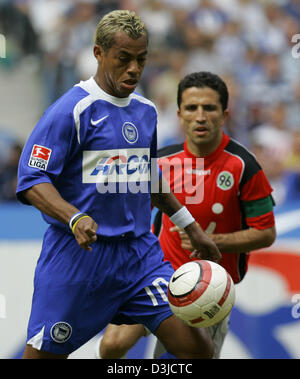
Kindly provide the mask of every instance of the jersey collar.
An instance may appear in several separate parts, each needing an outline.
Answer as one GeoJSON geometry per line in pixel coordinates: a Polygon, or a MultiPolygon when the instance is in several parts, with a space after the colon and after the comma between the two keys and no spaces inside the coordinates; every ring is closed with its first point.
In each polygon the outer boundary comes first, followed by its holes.
{"type": "MultiPolygon", "coordinates": [[[[205,163],[209,163],[215,160],[218,156],[224,149],[228,143],[230,139],[223,131],[222,135],[222,139],[221,142],[217,148],[211,153],[208,155],[204,157],[205,163]]],[[[187,145],[187,141],[185,139],[184,146],[184,150],[187,156],[194,158],[197,158],[197,156],[190,152],[187,145]]]]}
{"type": "Polygon", "coordinates": [[[93,77],[91,77],[91,78],[85,81],[81,81],[80,83],[76,85],[82,88],[92,96],[95,100],[99,99],[100,100],[104,100],[115,105],[119,107],[124,107],[129,105],[131,100],[131,96],[125,98],[121,98],[115,97],[110,95],[100,88],[93,77]]]}

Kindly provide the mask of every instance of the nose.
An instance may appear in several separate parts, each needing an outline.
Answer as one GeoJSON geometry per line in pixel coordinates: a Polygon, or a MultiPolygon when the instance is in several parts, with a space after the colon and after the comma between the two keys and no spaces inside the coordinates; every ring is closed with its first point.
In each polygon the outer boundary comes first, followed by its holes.
{"type": "Polygon", "coordinates": [[[202,106],[198,106],[196,114],[196,118],[197,122],[202,123],[207,120],[206,119],[205,113],[202,106]]]}
{"type": "Polygon", "coordinates": [[[140,72],[139,64],[138,64],[137,60],[131,60],[129,65],[128,66],[128,70],[127,70],[129,74],[133,77],[139,76],[138,75],[140,72]]]}

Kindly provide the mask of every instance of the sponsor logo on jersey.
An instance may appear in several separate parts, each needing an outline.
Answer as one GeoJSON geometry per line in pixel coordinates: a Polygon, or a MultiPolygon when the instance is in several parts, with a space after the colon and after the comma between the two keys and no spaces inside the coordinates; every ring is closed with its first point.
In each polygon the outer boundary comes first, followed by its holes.
{"type": "Polygon", "coordinates": [[[138,131],[136,127],[133,123],[129,122],[125,122],[122,127],[122,134],[124,138],[128,143],[132,144],[137,142],[138,138],[138,131]]]}
{"type": "MultiPolygon", "coordinates": [[[[150,180],[150,148],[139,148],[137,149],[118,149],[98,151],[83,151],[83,183],[93,183],[97,184],[97,189],[101,184],[130,183],[148,183],[150,180]]],[[[114,192],[115,187],[111,187],[110,192],[114,192]]]]}
{"type": "Polygon", "coordinates": [[[63,343],[67,341],[71,336],[72,332],[72,327],[66,322],[56,322],[52,327],[50,331],[50,335],[53,340],[58,343],[63,343]]]}
{"type": "Polygon", "coordinates": [[[200,176],[207,175],[211,175],[211,171],[210,169],[208,170],[203,170],[191,169],[187,169],[186,172],[188,174],[194,174],[200,176]]]}
{"type": "Polygon", "coordinates": [[[31,167],[37,168],[41,170],[46,170],[49,162],[52,151],[52,150],[46,147],[38,145],[35,144],[33,147],[28,164],[31,167]]]}
{"type": "Polygon", "coordinates": [[[159,158],[158,162],[161,168],[163,176],[164,176],[168,183],[172,183],[172,186],[174,194],[180,193],[181,194],[185,194],[185,204],[200,204],[204,198],[204,182],[205,176],[211,174],[211,170],[204,170],[204,158],[182,158],[178,156],[159,158]]]}

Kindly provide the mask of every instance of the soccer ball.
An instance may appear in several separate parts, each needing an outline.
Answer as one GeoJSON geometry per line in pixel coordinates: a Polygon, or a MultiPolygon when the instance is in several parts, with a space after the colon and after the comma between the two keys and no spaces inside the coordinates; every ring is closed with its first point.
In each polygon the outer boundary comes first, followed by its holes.
{"type": "Polygon", "coordinates": [[[223,320],[230,312],[234,304],[235,298],[235,288],[231,277],[223,267],[216,263],[206,260],[195,260],[182,265],[175,271],[170,280],[168,287],[168,300],[171,309],[176,316],[187,324],[193,327],[209,327],[223,320]]]}

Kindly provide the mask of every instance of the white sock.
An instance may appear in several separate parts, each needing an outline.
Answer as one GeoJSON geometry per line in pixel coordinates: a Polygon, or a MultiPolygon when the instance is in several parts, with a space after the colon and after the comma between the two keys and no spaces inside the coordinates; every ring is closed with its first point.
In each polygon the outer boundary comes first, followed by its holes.
{"type": "Polygon", "coordinates": [[[102,359],[101,355],[100,354],[100,346],[103,336],[102,334],[99,338],[97,338],[95,345],[95,359],[102,359]]]}
{"type": "MultiPolygon", "coordinates": [[[[103,335],[102,335],[98,338],[97,339],[95,345],[95,359],[102,359],[101,355],[100,354],[100,345],[103,338],[103,335]]],[[[119,358],[122,359],[127,359],[127,353],[121,357],[119,358]]]]}

